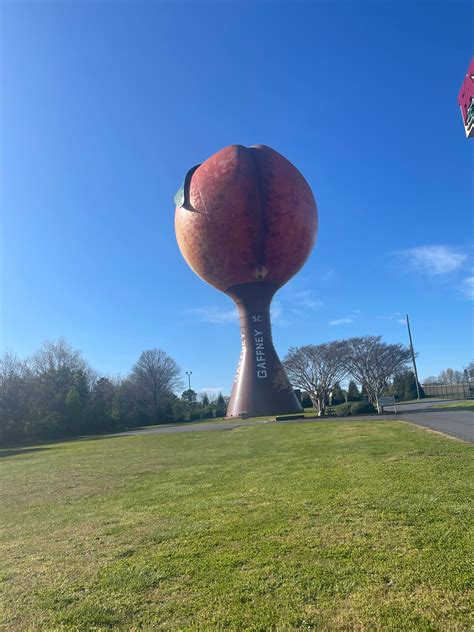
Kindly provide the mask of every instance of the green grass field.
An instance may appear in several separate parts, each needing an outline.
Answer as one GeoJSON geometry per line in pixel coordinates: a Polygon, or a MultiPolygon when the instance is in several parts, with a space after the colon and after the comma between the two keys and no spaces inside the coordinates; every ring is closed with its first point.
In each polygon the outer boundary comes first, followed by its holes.
{"type": "Polygon", "coordinates": [[[259,630],[467,630],[471,628],[469,590],[472,586],[472,539],[468,538],[472,517],[472,446],[402,423],[377,420],[250,426],[224,431],[103,438],[0,451],[2,543],[0,583],[4,630],[200,629],[259,630]]]}
{"type": "Polygon", "coordinates": [[[463,401],[459,401],[447,404],[440,404],[438,408],[446,408],[451,410],[455,410],[470,411],[474,412],[474,400],[465,400],[463,401]]]}

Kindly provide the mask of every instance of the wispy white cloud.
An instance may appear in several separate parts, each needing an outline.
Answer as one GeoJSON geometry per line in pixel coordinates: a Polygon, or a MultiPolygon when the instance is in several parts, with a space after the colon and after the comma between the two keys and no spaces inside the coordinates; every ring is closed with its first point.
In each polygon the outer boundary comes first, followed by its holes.
{"type": "Polygon", "coordinates": [[[199,392],[202,393],[206,393],[210,395],[220,394],[219,393],[224,391],[222,387],[202,387],[199,392]]]}
{"type": "Polygon", "coordinates": [[[315,277],[317,281],[322,283],[325,284],[329,283],[333,280],[336,275],[336,271],[332,268],[328,268],[327,270],[318,272],[315,277]]]}
{"type": "Polygon", "coordinates": [[[334,326],[345,324],[349,324],[353,322],[353,318],[347,317],[343,317],[345,318],[340,318],[329,321],[329,325],[334,326]]]}
{"type": "Polygon", "coordinates": [[[310,290],[300,290],[293,293],[292,300],[293,303],[297,308],[315,311],[319,309],[323,306],[323,302],[314,298],[313,292],[310,290]]]}
{"type": "Polygon", "coordinates": [[[361,311],[360,309],[352,309],[349,316],[334,319],[330,320],[328,324],[332,326],[344,325],[352,323],[360,317],[361,311]]]}
{"type": "Polygon", "coordinates": [[[452,273],[461,268],[468,258],[466,254],[449,246],[443,245],[426,245],[400,251],[395,253],[400,259],[404,263],[410,268],[428,275],[436,276],[440,276],[452,273]]]}
{"type": "Polygon", "coordinates": [[[274,300],[271,305],[270,311],[272,323],[276,325],[287,325],[288,323],[284,315],[284,310],[283,306],[279,300],[274,300]]]}
{"type": "Polygon", "coordinates": [[[281,296],[285,310],[286,315],[290,314],[298,317],[298,320],[314,313],[319,310],[324,306],[324,303],[316,296],[314,291],[309,289],[297,290],[290,286],[285,287],[282,292],[281,296]]]}
{"type": "MultiPolygon", "coordinates": [[[[201,307],[197,307],[186,310],[186,313],[198,318],[200,321],[218,325],[237,324],[239,320],[237,308],[223,309],[216,306],[205,306],[201,307]]],[[[272,323],[276,325],[284,325],[288,324],[284,316],[284,308],[280,301],[274,300],[271,305],[271,315],[272,323]]]]}
{"type": "Polygon", "coordinates": [[[397,323],[402,325],[406,325],[406,318],[403,314],[399,312],[396,312],[387,317],[389,318],[387,319],[397,322],[397,323]]]}
{"type": "Polygon", "coordinates": [[[461,291],[465,297],[469,300],[474,300],[474,275],[473,275],[466,277],[463,281],[461,287],[461,291]]]}
{"type": "Polygon", "coordinates": [[[187,310],[187,313],[193,315],[203,322],[207,322],[213,324],[233,324],[238,322],[238,314],[236,308],[224,309],[214,306],[204,306],[202,307],[197,307],[187,310]]]}

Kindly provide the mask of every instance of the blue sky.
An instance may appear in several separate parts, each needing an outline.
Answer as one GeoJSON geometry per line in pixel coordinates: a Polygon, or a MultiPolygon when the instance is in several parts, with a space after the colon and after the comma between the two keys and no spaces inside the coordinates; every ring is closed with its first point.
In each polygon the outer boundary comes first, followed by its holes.
{"type": "Polygon", "coordinates": [[[173,356],[184,370],[193,370],[193,388],[229,391],[238,358],[240,338],[231,300],[196,277],[181,257],[174,235],[172,199],[187,170],[224,146],[235,143],[269,145],[289,158],[303,173],[313,189],[320,213],[319,235],[314,252],[301,272],[278,293],[274,307],[274,340],[281,357],[288,347],[362,334],[381,334],[387,341],[408,342],[402,314],[410,314],[421,379],[450,366],[459,370],[472,359],[473,239],[473,142],[465,139],[456,98],[472,53],[472,3],[325,3],[196,3],[35,2],[1,4],[1,150],[2,280],[1,345],[26,357],[46,339],[65,338],[102,373],[126,374],[142,350],[160,346],[173,356]]]}

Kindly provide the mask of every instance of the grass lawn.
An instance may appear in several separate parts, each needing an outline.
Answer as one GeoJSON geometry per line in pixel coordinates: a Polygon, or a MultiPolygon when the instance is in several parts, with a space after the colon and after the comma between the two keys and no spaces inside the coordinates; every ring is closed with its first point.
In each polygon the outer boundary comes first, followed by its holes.
{"type": "Polygon", "coordinates": [[[470,411],[474,412],[474,400],[462,400],[464,401],[459,401],[447,404],[440,404],[438,408],[446,408],[452,410],[463,410],[470,411]]]}
{"type": "Polygon", "coordinates": [[[469,589],[472,585],[469,530],[472,501],[472,446],[402,423],[377,420],[246,426],[235,430],[103,438],[0,451],[2,542],[0,583],[4,630],[200,629],[262,630],[471,630],[469,589]]]}

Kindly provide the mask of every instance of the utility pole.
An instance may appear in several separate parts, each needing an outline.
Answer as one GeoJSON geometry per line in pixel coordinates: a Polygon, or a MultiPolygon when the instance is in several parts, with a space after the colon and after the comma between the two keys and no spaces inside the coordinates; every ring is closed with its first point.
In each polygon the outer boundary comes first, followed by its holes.
{"type": "Polygon", "coordinates": [[[408,331],[410,346],[411,353],[413,365],[415,378],[417,394],[417,399],[420,399],[420,394],[418,378],[415,356],[412,339],[409,321],[409,317],[407,313],[406,316],[406,322],[408,331]]]}
{"type": "Polygon", "coordinates": [[[191,381],[190,376],[192,375],[192,371],[186,371],[186,374],[188,378],[188,388],[190,392],[191,390],[191,381]]]}

